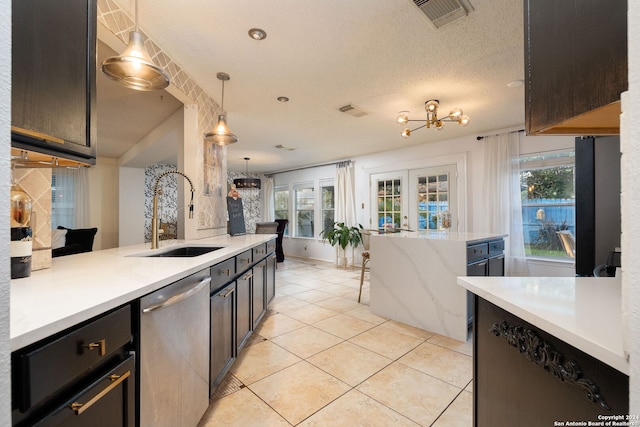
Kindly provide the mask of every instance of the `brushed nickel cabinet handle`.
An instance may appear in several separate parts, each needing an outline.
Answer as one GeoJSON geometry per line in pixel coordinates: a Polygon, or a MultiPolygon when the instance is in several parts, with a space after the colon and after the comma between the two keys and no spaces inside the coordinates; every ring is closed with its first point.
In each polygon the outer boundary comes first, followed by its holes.
{"type": "Polygon", "coordinates": [[[113,382],[91,399],[85,403],[73,402],[69,407],[74,411],[76,415],[80,415],[101,399],[103,397],[125,380],[130,377],[131,373],[132,372],[128,371],[121,375],[114,374],[107,377],[113,382]]]}
{"type": "Polygon", "coordinates": [[[87,344],[82,346],[82,347],[87,349],[90,350],[98,349],[98,352],[100,356],[105,356],[106,354],[106,341],[105,339],[101,339],[96,342],[87,344]]]}
{"type": "Polygon", "coordinates": [[[235,292],[235,288],[232,288],[230,289],[226,292],[224,294],[220,295],[222,298],[226,298],[231,294],[234,292],[235,292]]]}

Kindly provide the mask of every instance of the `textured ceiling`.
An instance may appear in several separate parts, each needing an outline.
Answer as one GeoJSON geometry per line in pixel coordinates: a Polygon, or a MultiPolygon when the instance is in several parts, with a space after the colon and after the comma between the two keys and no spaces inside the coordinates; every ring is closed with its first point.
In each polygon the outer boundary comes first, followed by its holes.
{"type": "MultiPolygon", "coordinates": [[[[229,73],[232,79],[225,84],[224,106],[228,113],[228,125],[240,140],[228,149],[229,170],[244,171],[244,157],[250,157],[249,172],[268,172],[344,159],[359,155],[517,126],[524,124],[524,87],[508,88],[507,83],[524,77],[522,1],[509,0],[470,0],[475,10],[466,17],[436,29],[411,0],[274,0],[270,1],[240,0],[138,0],[139,25],[219,103],[222,83],[215,76],[220,70],[229,73]],[[400,137],[401,127],[394,122],[398,111],[409,110],[411,118],[424,118],[424,101],[432,98],[439,99],[444,113],[459,106],[471,117],[471,124],[463,128],[449,122],[443,130],[425,129],[416,132],[407,141],[400,137]],[[342,113],[337,109],[351,103],[369,114],[359,118],[342,113]],[[246,34],[251,27],[263,28],[268,35],[264,41],[255,41],[246,34]],[[286,95],[291,101],[283,104],[275,99],[286,95]],[[291,151],[274,148],[279,144],[296,149],[291,151]]],[[[118,0],[119,4],[133,16],[134,1],[118,0]]]]}

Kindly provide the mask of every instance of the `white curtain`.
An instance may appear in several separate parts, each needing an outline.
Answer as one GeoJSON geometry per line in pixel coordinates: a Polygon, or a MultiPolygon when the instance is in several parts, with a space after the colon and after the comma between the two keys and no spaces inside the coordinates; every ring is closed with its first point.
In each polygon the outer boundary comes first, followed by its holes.
{"type": "Polygon", "coordinates": [[[351,161],[337,163],[335,183],[335,222],[343,222],[348,226],[356,225],[355,204],[353,169],[351,161]]]}
{"type": "Polygon", "coordinates": [[[529,276],[529,271],[525,253],[522,218],[519,159],[520,132],[504,134],[484,137],[484,161],[485,165],[484,182],[485,193],[484,198],[487,229],[490,233],[509,234],[505,240],[505,276],[529,276]]]}
{"type": "Polygon", "coordinates": [[[69,228],[85,228],[90,227],[89,220],[89,193],[87,171],[85,168],[74,169],[62,168],[56,168],[53,172],[55,176],[55,196],[52,219],[52,228],[56,228],[59,225],[69,228]]]}
{"type": "Polygon", "coordinates": [[[273,222],[275,219],[275,213],[274,190],[274,181],[272,177],[268,177],[263,180],[262,191],[262,203],[263,221],[268,222],[273,222]]]}

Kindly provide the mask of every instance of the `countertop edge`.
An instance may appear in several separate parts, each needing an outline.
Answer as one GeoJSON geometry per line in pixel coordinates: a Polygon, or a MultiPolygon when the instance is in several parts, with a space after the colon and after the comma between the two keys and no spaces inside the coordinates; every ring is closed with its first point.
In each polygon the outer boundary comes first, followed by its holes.
{"type": "MultiPolygon", "coordinates": [[[[513,282],[526,284],[528,280],[532,282],[541,278],[507,277],[458,277],[457,281],[459,285],[480,297],[529,323],[562,340],[625,374],[629,375],[629,364],[623,352],[621,342],[612,345],[603,345],[604,338],[597,342],[571,330],[570,326],[562,322],[544,318],[510,298],[499,295],[490,288],[507,289],[513,282]]],[[[602,316],[611,323],[605,330],[613,331],[620,330],[621,325],[616,323],[614,316],[602,316]]],[[[605,281],[608,285],[613,285],[611,278],[583,278],[580,280],[605,281]]],[[[575,278],[555,278],[557,280],[566,283],[577,283],[575,278]]],[[[515,290],[523,295],[527,295],[527,290],[515,290]]],[[[554,278],[545,278],[545,280],[551,282],[554,278]]],[[[583,310],[589,310],[585,306],[583,310]]]]}

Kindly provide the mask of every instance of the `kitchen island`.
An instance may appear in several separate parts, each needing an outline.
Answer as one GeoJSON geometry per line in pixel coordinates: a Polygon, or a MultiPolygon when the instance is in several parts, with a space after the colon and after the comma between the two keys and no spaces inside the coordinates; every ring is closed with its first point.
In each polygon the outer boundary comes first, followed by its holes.
{"type": "Polygon", "coordinates": [[[458,284],[474,294],[474,426],[512,425],[527,426],[553,425],[557,422],[595,422],[613,420],[625,422],[636,421],[628,418],[629,363],[623,348],[620,278],[593,278],[573,277],[551,278],[517,277],[458,277],[458,284]]]}
{"type": "Polygon", "coordinates": [[[370,271],[370,309],[373,313],[461,341],[467,341],[471,314],[470,304],[471,298],[467,291],[456,284],[456,277],[470,275],[504,275],[504,235],[469,233],[421,231],[415,232],[404,231],[399,233],[372,235],[370,243],[371,252],[370,271]]]}

